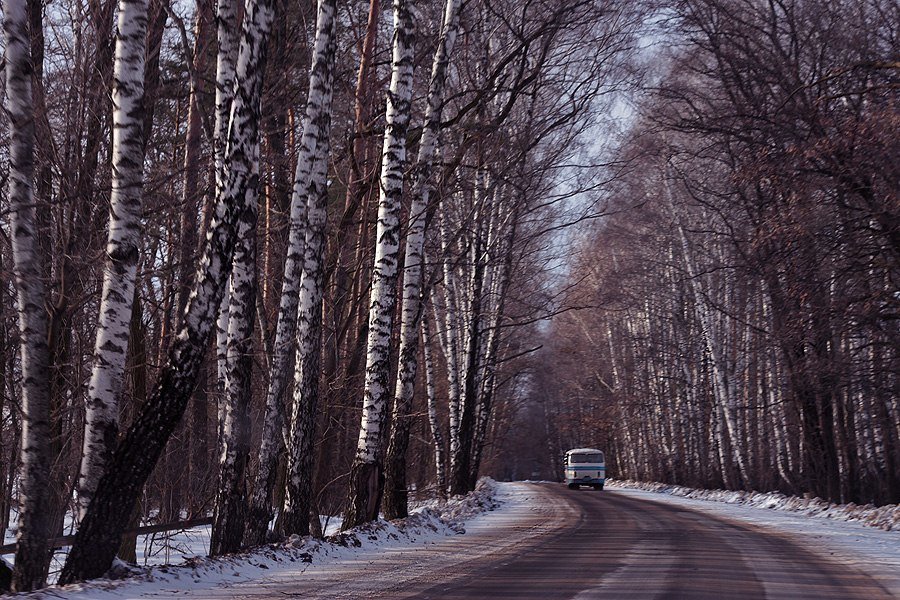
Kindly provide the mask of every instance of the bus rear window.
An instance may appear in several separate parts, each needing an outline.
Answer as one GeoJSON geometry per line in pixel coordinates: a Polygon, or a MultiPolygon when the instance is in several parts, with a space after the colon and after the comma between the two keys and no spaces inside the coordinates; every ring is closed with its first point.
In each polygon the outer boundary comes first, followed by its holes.
{"type": "Polygon", "coordinates": [[[600,463],[604,462],[603,453],[592,453],[590,454],[574,454],[570,455],[570,463],[574,464],[585,463],[600,463]]]}

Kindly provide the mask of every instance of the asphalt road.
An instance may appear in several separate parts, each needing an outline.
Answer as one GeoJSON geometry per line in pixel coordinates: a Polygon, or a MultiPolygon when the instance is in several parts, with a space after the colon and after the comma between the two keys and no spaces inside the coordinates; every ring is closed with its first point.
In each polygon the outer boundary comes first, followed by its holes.
{"type": "Polygon", "coordinates": [[[512,484],[516,500],[497,512],[475,520],[464,535],[452,535],[421,543],[410,543],[341,557],[316,565],[295,564],[262,576],[246,576],[238,565],[222,564],[223,575],[234,570],[232,583],[212,585],[175,580],[152,591],[142,590],[116,598],[137,599],[267,600],[291,598],[340,600],[461,599],[497,600],[508,599],[601,599],[624,600],[676,599],[758,599],[875,600],[894,597],[873,578],[827,555],[768,530],[718,518],[670,504],[640,499],[614,491],[568,490],[563,484],[512,484]]]}
{"type": "Polygon", "coordinates": [[[561,485],[544,485],[547,502],[571,505],[569,525],[530,541],[495,559],[482,558],[458,575],[447,574],[444,581],[419,587],[411,580],[405,586],[408,592],[394,597],[432,599],[580,599],[597,598],[622,599],[810,599],[873,600],[892,597],[883,587],[866,575],[772,533],[670,505],[626,497],[613,491],[569,490],[561,485]]]}

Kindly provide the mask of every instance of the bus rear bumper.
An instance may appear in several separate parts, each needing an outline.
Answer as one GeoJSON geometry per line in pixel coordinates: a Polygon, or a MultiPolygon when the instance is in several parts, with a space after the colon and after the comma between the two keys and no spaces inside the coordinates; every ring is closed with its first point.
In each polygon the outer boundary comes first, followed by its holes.
{"type": "Polygon", "coordinates": [[[583,486],[598,487],[602,489],[605,483],[605,478],[582,478],[576,479],[566,478],[566,484],[571,488],[575,488],[579,486],[583,486]]]}

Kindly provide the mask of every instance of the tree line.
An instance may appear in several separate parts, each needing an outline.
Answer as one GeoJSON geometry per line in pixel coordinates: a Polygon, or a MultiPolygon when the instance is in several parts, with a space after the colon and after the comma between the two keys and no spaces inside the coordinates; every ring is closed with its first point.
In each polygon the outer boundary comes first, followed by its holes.
{"type": "Polygon", "coordinates": [[[547,438],[554,457],[578,439],[595,439],[609,449],[615,476],[699,486],[809,494],[834,502],[893,503],[900,501],[900,244],[900,173],[897,166],[900,54],[897,30],[900,8],[894,1],[860,0],[822,3],[802,1],[681,0],[665,3],[657,20],[669,45],[654,55],[642,93],[635,103],[635,122],[619,148],[608,195],[610,216],[581,238],[579,259],[571,271],[572,298],[591,309],[561,315],[552,324],[550,357],[535,379],[551,429],[547,438]]]}
{"type": "Polygon", "coordinates": [[[198,0],[194,7],[157,0],[9,0],[3,8],[6,118],[0,124],[4,184],[0,213],[0,337],[0,518],[18,520],[13,590],[26,591],[45,586],[53,550],[48,544],[72,517],[77,535],[57,580],[66,583],[101,576],[117,556],[134,560],[136,542],[122,533],[145,521],[166,522],[213,514],[210,555],[234,552],[278,536],[322,534],[318,515],[344,511],[343,527],[406,515],[410,490],[431,486],[443,495],[471,491],[520,393],[524,358],[534,351],[535,324],[559,306],[548,295],[555,232],[595,215],[596,205],[569,200],[595,185],[588,170],[574,166],[609,94],[629,84],[628,61],[641,20],[640,9],[603,1],[465,2],[284,2],[280,0],[198,0]]]}

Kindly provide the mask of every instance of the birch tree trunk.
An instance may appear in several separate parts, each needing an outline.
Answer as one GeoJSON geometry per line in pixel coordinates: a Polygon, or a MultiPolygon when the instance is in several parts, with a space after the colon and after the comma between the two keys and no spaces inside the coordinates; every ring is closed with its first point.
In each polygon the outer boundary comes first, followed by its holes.
{"type": "Polygon", "coordinates": [[[251,159],[258,141],[259,103],[266,44],[273,17],[273,7],[270,0],[250,0],[246,8],[241,44],[237,62],[235,94],[231,112],[228,141],[225,154],[227,179],[215,207],[195,282],[180,326],[153,392],[126,435],[117,447],[83,520],[60,576],[60,583],[64,584],[102,575],[110,566],[135,503],[165,444],[181,417],[197,379],[203,357],[212,332],[217,311],[230,270],[237,238],[237,225],[252,201],[259,182],[259,165],[251,159]]]}
{"type": "MultiPolygon", "coordinates": [[[[252,356],[257,287],[256,266],[256,227],[258,212],[258,191],[251,186],[247,191],[248,205],[237,226],[238,241],[234,256],[229,299],[229,313],[224,398],[224,418],[220,448],[218,487],[210,543],[210,555],[214,556],[240,551],[245,522],[246,468],[250,447],[250,433],[249,407],[251,395],[252,356]]],[[[259,158],[258,139],[250,159],[258,164],[259,158]]]]}
{"type": "Polygon", "coordinates": [[[282,524],[285,534],[309,535],[310,518],[319,518],[312,514],[313,441],[319,392],[322,316],[322,303],[324,287],[324,261],[327,190],[326,183],[328,144],[326,133],[323,155],[318,160],[309,191],[308,218],[303,272],[301,282],[298,322],[297,351],[286,494],[285,514],[282,524]]]}
{"type": "MultiPolygon", "coordinates": [[[[501,324],[504,316],[507,291],[512,273],[514,244],[517,236],[518,214],[519,205],[512,200],[513,206],[507,220],[509,229],[505,231],[501,224],[496,224],[502,233],[497,241],[502,241],[499,254],[503,261],[495,268],[496,272],[492,278],[493,285],[489,298],[492,303],[488,328],[488,337],[485,347],[482,384],[475,430],[472,442],[472,454],[469,478],[469,487],[474,488],[477,482],[484,446],[486,442],[488,424],[492,410],[492,404],[496,390],[496,378],[498,351],[501,338],[501,324]]],[[[498,209],[502,207],[504,201],[496,199],[498,209]]]]}
{"type": "Polygon", "coordinates": [[[385,464],[386,483],[383,508],[386,519],[407,517],[406,460],[410,427],[410,411],[417,368],[419,325],[422,313],[423,254],[427,213],[430,203],[430,180],[435,149],[438,138],[445,85],[450,58],[456,38],[460,0],[447,0],[441,31],[434,57],[423,130],[415,169],[413,195],[409,215],[405,254],[398,371],[394,397],[392,424],[385,464]]]}
{"type": "Polygon", "coordinates": [[[14,591],[29,591],[44,586],[48,565],[48,539],[51,535],[50,458],[50,416],[49,382],[47,377],[48,359],[46,297],[37,237],[32,181],[34,166],[34,120],[31,84],[32,72],[26,0],[8,0],[3,7],[4,19],[6,87],[6,108],[10,125],[9,167],[7,197],[10,214],[10,227],[20,340],[22,407],[20,506],[15,563],[12,586],[14,591]]]}
{"type": "Polygon", "coordinates": [[[425,371],[427,403],[429,423],[434,445],[435,461],[435,472],[438,491],[442,497],[446,495],[447,487],[445,443],[444,433],[437,412],[437,400],[436,396],[434,367],[431,346],[431,337],[428,318],[425,314],[422,321],[422,336],[423,356],[425,371]]]}
{"type": "MultiPolygon", "coordinates": [[[[483,224],[480,211],[477,207],[474,214],[475,230],[470,250],[472,266],[467,290],[468,300],[464,382],[458,427],[458,443],[456,447],[456,457],[451,459],[450,486],[450,494],[466,494],[469,490],[469,482],[476,413],[476,406],[479,388],[479,374],[481,367],[481,337],[483,333],[482,308],[485,264],[483,254],[483,224]]],[[[485,190],[485,175],[480,165],[476,173],[475,194],[476,207],[480,206],[485,190]]]]}
{"type": "Polygon", "coordinates": [[[120,0],[119,5],[112,97],[113,113],[112,174],[107,248],[99,317],[91,378],[89,384],[82,458],[78,490],[78,518],[83,517],[118,439],[118,403],[122,388],[128,344],[136,274],[140,245],[142,211],[141,202],[144,155],[143,130],[143,114],[145,43],[147,23],[147,0],[120,0]]]}
{"type": "MultiPolygon", "coordinates": [[[[325,200],[332,99],[334,60],[335,54],[336,0],[320,0],[317,12],[316,36],[310,74],[309,93],[292,195],[289,238],[269,382],[259,459],[259,465],[251,498],[245,534],[245,545],[257,545],[264,542],[268,523],[273,513],[273,494],[278,456],[284,446],[282,431],[284,400],[293,363],[299,304],[305,289],[301,280],[307,254],[307,240],[324,247],[325,200]],[[319,230],[315,233],[309,230],[314,219],[319,230]]],[[[306,297],[306,309],[316,306],[321,310],[321,273],[307,272],[317,278],[318,298],[306,297]]],[[[317,268],[321,271],[322,247],[310,251],[319,259],[317,268]]],[[[321,311],[317,320],[321,324],[321,311]]]]}
{"type": "MultiPolygon", "coordinates": [[[[209,552],[213,556],[235,552],[241,549],[246,515],[246,468],[250,447],[249,405],[251,392],[252,354],[252,339],[257,289],[256,272],[256,225],[258,217],[258,182],[246,190],[246,208],[237,225],[238,238],[235,249],[231,274],[220,305],[217,321],[217,366],[220,390],[218,413],[219,429],[217,439],[219,465],[209,552]]],[[[227,183],[226,151],[232,106],[234,102],[237,41],[237,3],[232,0],[219,0],[218,5],[217,24],[219,43],[217,70],[215,145],[217,196],[221,196],[227,183]]],[[[250,146],[249,160],[258,165],[260,153],[258,136],[250,146]]],[[[259,68],[265,68],[265,59],[261,56],[259,68]]],[[[253,106],[252,110],[258,115],[261,107],[253,106]]],[[[252,101],[259,103],[261,90],[252,101]]]]}
{"type": "MultiPolygon", "coordinates": [[[[216,5],[217,55],[216,70],[215,115],[213,147],[215,183],[217,191],[224,188],[226,175],[226,148],[228,140],[228,131],[235,88],[235,73],[239,42],[238,19],[239,0],[217,0],[216,5]]],[[[231,285],[230,281],[225,285],[223,298],[218,308],[216,323],[216,361],[218,381],[217,397],[219,405],[219,428],[217,438],[217,448],[221,452],[222,431],[220,426],[225,422],[224,407],[224,389],[227,376],[227,348],[229,317],[229,297],[231,285]]]]}
{"type": "Polygon", "coordinates": [[[364,397],[357,451],[351,470],[348,506],[342,528],[348,529],[377,518],[383,481],[380,457],[383,436],[381,426],[389,392],[389,358],[397,276],[400,232],[398,216],[403,188],[403,172],[406,155],[406,135],[410,114],[414,53],[414,28],[408,0],[394,0],[394,36],[391,80],[387,103],[386,126],[382,156],[381,188],[376,233],[376,247],[371,292],[364,397]]]}
{"type": "Polygon", "coordinates": [[[455,462],[459,457],[460,440],[459,435],[460,401],[461,394],[460,387],[459,346],[455,314],[457,304],[455,274],[453,267],[450,263],[449,222],[449,213],[446,203],[442,200],[439,207],[441,216],[440,232],[442,257],[444,300],[444,309],[443,320],[437,313],[437,306],[433,303],[435,311],[435,322],[438,326],[438,331],[447,369],[449,427],[449,466],[451,473],[454,469],[455,462]]]}
{"type": "Polygon", "coordinates": [[[724,460],[725,450],[722,438],[726,437],[731,450],[731,457],[737,465],[743,488],[749,486],[749,475],[733,411],[733,387],[726,377],[723,353],[713,338],[714,330],[713,319],[706,302],[682,222],[671,196],[671,183],[667,181],[667,199],[678,233],[681,252],[688,278],[688,283],[694,299],[694,304],[703,342],[711,363],[713,389],[725,428],[720,430],[722,434],[720,441],[720,455],[723,459],[722,466],[723,477],[727,479],[728,462],[724,460]]]}

